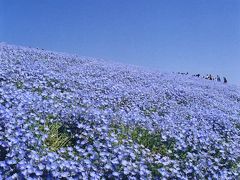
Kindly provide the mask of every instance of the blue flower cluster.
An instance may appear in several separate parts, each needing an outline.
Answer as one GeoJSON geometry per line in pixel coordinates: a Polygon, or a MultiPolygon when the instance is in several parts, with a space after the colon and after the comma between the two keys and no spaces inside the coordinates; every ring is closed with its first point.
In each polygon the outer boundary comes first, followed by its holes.
{"type": "Polygon", "coordinates": [[[167,74],[148,70],[138,67],[106,62],[101,60],[47,51],[4,44],[0,44],[0,179],[152,179],[235,179],[240,178],[240,91],[239,87],[206,80],[191,76],[181,76],[175,73],[167,74]]]}

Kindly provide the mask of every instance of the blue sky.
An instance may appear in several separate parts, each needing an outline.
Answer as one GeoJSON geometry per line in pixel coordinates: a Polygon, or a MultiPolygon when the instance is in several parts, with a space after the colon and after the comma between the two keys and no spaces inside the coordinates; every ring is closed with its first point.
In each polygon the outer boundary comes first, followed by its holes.
{"type": "Polygon", "coordinates": [[[185,72],[207,74],[207,73],[218,74],[222,76],[226,76],[231,83],[240,85],[240,0],[130,0],[54,0],[43,0],[39,1],[27,0],[0,0],[0,40],[12,44],[44,48],[50,50],[74,53],[84,56],[96,57],[114,61],[156,68],[163,72],[185,72]]]}

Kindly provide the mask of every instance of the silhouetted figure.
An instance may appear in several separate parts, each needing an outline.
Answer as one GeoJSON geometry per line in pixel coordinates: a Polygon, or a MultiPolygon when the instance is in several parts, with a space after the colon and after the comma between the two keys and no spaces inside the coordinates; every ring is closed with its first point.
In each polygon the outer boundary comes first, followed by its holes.
{"type": "Polygon", "coordinates": [[[227,83],[227,81],[226,77],[223,77],[224,84],[225,83],[227,83]]]}
{"type": "Polygon", "coordinates": [[[196,77],[200,77],[200,74],[195,74],[192,76],[196,77]]]}
{"type": "Polygon", "coordinates": [[[208,76],[209,81],[210,80],[213,80],[213,78],[211,74],[208,76]]]}
{"type": "Polygon", "coordinates": [[[221,82],[221,77],[220,79],[219,75],[217,75],[217,81],[220,82],[221,82]]]}
{"type": "Polygon", "coordinates": [[[209,79],[209,75],[207,73],[207,77],[206,75],[205,79],[209,79]]]}

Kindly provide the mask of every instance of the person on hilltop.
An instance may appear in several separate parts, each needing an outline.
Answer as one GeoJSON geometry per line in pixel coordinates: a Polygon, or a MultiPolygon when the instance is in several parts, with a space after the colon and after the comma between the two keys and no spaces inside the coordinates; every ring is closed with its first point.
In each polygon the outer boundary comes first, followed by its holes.
{"type": "Polygon", "coordinates": [[[209,75],[207,74],[205,78],[205,79],[209,79],[209,75]]]}
{"type": "Polygon", "coordinates": [[[224,83],[227,83],[227,81],[226,77],[223,77],[224,83]]]}
{"type": "Polygon", "coordinates": [[[209,76],[209,80],[213,80],[213,78],[211,74],[209,76]]]}
{"type": "Polygon", "coordinates": [[[221,82],[221,77],[220,79],[219,75],[217,75],[217,81],[220,82],[221,82]]]}

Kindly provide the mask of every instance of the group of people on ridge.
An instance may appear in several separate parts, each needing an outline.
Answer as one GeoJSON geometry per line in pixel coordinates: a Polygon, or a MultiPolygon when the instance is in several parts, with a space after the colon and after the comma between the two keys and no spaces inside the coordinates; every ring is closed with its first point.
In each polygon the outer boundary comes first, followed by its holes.
{"type": "MultiPolygon", "coordinates": [[[[202,76],[199,74],[194,74],[196,75],[192,75],[196,77],[201,77],[208,80],[218,80],[216,81],[221,82],[222,81],[219,75],[217,75],[217,77],[212,76],[214,75],[208,74],[206,75],[208,76],[202,76]]],[[[226,78],[227,77],[223,77],[223,82],[226,83],[228,82],[226,78]]],[[[187,73],[182,73],[178,72],[178,74],[184,75],[188,75],[188,71],[187,73]]]]}
{"type": "MultiPolygon", "coordinates": [[[[218,80],[216,81],[221,82],[221,79],[219,75],[217,75],[217,77],[212,76],[214,75],[208,74],[206,75],[208,76],[203,76],[201,77],[209,80],[218,80]]],[[[223,82],[226,83],[227,83],[227,81],[226,77],[223,77],[223,82]]],[[[193,75],[193,76],[200,77],[200,74],[195,74],[197,75],[193,75]]]]}

